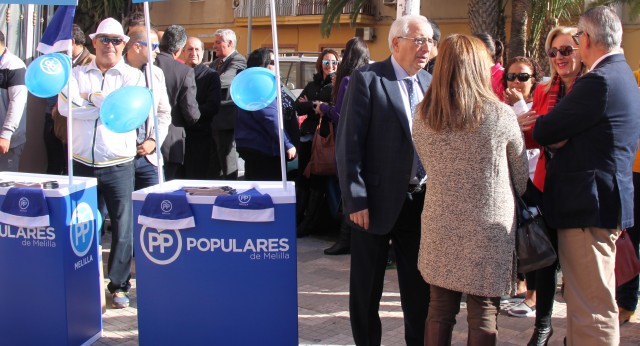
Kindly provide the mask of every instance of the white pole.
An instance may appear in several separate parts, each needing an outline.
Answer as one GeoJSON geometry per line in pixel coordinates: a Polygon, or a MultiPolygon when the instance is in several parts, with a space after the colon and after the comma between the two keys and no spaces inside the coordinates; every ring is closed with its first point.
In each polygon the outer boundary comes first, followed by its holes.
{"type": "Polygon", "coordinates": [[[145,71],[152,98],[152,112],[155,131],[157,164],[158,181],[161,185],[164,182],[162,157],[160,148],[162,144],[160,141],[159,134],[158,121],[155,104],[155,97],[153,91],[153,81],[152,66],[153,62],[151,57],[152,45],[151,38],[150,19],[148,1],[143,3],[144,8],[145,24],[147,39],[147,59],[146,71],[145,71]]]}
{"type": "MultiPolygon", "coordinates": [[[[67,155],[68,159],[67,163],[68,167],[68,179],[69,189],[71,189],[73,184],[73,131],[72,120],[73,106],[71,88],[72,83],[68,82],[66,87],[68,108],[67,127],[67,155]]],[[[69,70],[71,74],[73,74],[72,45],[69,45],[67,53],[70,59],[68,59],[69,63],[69,70]]],[[[70,78],[74,78],[72,75],[70,78]]]]}
{"type": "Polygon", "coordinates": [[[272,38],[275,66],[275,76],[277,88],[277,96],[276,94],[277,101],[278,119],[279,141],[281,165],[281,172],[283,188],[287,191],[286,166],[284,144],[283,138],[284,138],[283,120],[282,107],[280,75],[279,64],[278,41],[277,37],[276,18],[275,0],[270,0],[270,12],[272,32],[272,38]]]}

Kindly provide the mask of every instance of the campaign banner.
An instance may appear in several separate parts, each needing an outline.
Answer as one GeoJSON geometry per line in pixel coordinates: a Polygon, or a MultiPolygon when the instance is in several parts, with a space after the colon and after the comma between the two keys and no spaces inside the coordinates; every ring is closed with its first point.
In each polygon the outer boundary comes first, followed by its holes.
{"type": "Polygon", "coordinates": [[[9,4],[24,4],[45,5],[77,5],[78,1],[76,0],[0,0],[0,3],[9,4]]]}

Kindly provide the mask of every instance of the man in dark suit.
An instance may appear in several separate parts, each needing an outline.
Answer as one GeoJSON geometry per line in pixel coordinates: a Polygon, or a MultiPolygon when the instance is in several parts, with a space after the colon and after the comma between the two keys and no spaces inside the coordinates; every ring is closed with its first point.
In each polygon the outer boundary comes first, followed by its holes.
{"type": "Polygon", "coordinates": [[[183,54],[183,59],[186,65],[192,67],[194,71],[197,90],[196,99],[198,103],[201,116],[197,123],[193,126],[186,129],[186,138],[185,171],[187,179],[207,179],[207,172],[209,164],[212,140],[211,129],[211,123],[214,116],[218,113],[220,105],[220,92],[221,86],[219,74],[207,64],[202,63],[204,48],[203,42],[198,37],[188,37],[183,54]]]}
{"type": "Polygon", "coordinates": [[[195,124],[201,116],[196,99],[196,88],[194,70],[175,60],[180,54],[186,42],[187,36],[184,28],[177,25],[171,25],[166,29],[159,46],[160,52],[156,58],[156,64],[163,70],[171,109],[171,116],[172,120],[167,137],[163,143],[161,149],[164,160],[164,171],[166,180],[185,178],[184,165],[186,128],[195,124]]]}
{"type": "Polygon", "coordinates": [[[424,70],[433,42],[433,32],[428,20],[424,16],[412,15],[396,19],[390,28],[389,39],[391,58],[365,66],[352,74],[341,112],[336,144],[336,157],[344,210],[354,227],[351,239],[350,318],[356,345],[381,345],[381,322],[378,313],[390,240],[395,251],[405,328],[406,345],[423,345],[425,324],[429,299],[429,289],[417,268],[421,223],[420,219],[425,195],[424,184],[426,177],[415,152],[411,131],[414,110],[430,83],[432,77],[424,70]]]}
{"type": "Polygon", "coordinates": [[[213,148],[209,166],[209,177],[213,179],[218,179],[235,180],[238,175],[238,170],[237,163],[238,155],[236,151],[234,139],[234,128],[236,109],[235,105],[229,96],[229,89],[232,79],[237,75],[238,71],[246,68],[246,58],[236,51],[237,40],[234,31],[227,29],[219,29],[214,34],[214,41],[213,48],[216,54],[216,59],[209,65],[217,71],[220,77],[222,98],[220,110],[213,118],[212,125],[213,148]]]}
{"type": "Polygon", "coordinates": [[[558,230],[559,259],[562,267],[565,285],[564,297],[567,303],[567,345],[617,345],[619,341],[618,310],[615,299],[615,242],[622,230],[633,225],[633,203],[632,164],[638,144],[640,132],[640,94],[634,77],[621,51],[622,28],[619,18],[610,8],[601,6],[588,10],[580,17],[574,37],[583,61],[590,71],[577,80],[569,93],[545,116],[537,119],[533,132],[534,139],[541,144],[557,148],[552,159],[548,162],[544,193],[545,215],[550,225],[558,230]]]}

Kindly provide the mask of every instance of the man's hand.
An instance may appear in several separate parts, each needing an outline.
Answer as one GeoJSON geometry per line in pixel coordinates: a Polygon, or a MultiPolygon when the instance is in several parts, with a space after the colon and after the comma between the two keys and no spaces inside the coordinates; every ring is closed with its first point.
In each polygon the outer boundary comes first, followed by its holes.
{"type": "Polygon", "coordinates": [[[148,139],[150,140],[146,140],[141,144],[137,146],[137,154],[141,156],[152,154],[156,147],[156,144],[154,140],[148,139]]]}
{"type": "Polygon", "coordinates": [[[369,224],[369,214],[368,209],[366,209],[353,213],[351,213],[349,217],[351,221],[366,230],[368,230],[369,224]]]}
{"type": "Polygon", "coordinates": [[[89,93],[80,93],[80,97],[85,100],[88,100],[89,93]]]}
{"type": "Polygon", "coordinates": [[[5,154],[8,152],[10,144],[10,140],[2,138],[0,138],[0,154],[5,154]]]}

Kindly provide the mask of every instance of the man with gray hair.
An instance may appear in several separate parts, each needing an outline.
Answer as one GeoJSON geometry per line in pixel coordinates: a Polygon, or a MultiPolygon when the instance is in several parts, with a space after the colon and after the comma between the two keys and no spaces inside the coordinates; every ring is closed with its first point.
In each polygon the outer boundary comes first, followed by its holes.
{"type": "Polygon", "coordinates": [[[166,138],[162,144],[161,149],[165,164],[164,169],[166,180],[185,178],[184,167],[186,128],[195,124],[200,119],[200,113],[196,99],[196,87],[194,70],[175,60],[181,53],[187,39],[186,30],[180,25],[171,25],[165,31],[159,45],[160,52],[156,58],[156,64],[164,71],[166,87],[171,107],[171,124],[166,138]]]}
{"type": "Polygon", "coordinates": [[[558,229],[558,252],[565,284],[564,298],[567,304],[567,345],[619,345],[618,309],[615,299],[615,275],[616,241],[622,230],[634,225],[632,167],[640,133],[640,93],[632,72],[621,53],[622,25],[614,11],[610,7],[598,6],[587,11],[581,16],[577,25],[578,31],[573,37],[582,60],[591,71],[577,80],[569,93],[545,116],[536,120],[532,136],[539,144],[555,148],[553,159],[548,162],[544,193],[545,219],[553,227],[558,229]]]}
{"type": "Polygon", "coordinates": [[[405,338],[407,346],[423,345],[430,290],[417,268],[421,231],[421,216],[425,195],[426,176],[414,148],[411,132],[414,110],[432,81],[430,74],[423,70],[433,44],[433,31],[426,17],[416,15],[408,15],[396,19],[391,26],[388,39],[391,56],[386,60],[367,65],[353,72],[343,103],[336,140],[336,159],[345,215],[349,215],[352,228],[349,308],[352,331],[356,345],[381,345],[381,325],[379,307],[383,289],[385,268],[391,240],[396,257],[402,309],[404,316],[405,338]]]}
{"type": "Polygon", "coordinates": [[[239,71],[246,68],[246,58],[236,51],[237,40],[234,31],[227,29],[219,29],[214,34],[214,41],[213,46],[216,56],[210,66],[217,71],[220,77],[221,85],[221,95],[222,99],[219,112],[214,117],[212,121],[212,131],[213,145],[211,157],[209,165],[209,177],[213,179],[223,179],[232,180],[237,178],[238,171],[237,164],[237,154],[234,139],[234,128],[236,107],[229,96],[229,88],[232,80],[239,71]]]}

